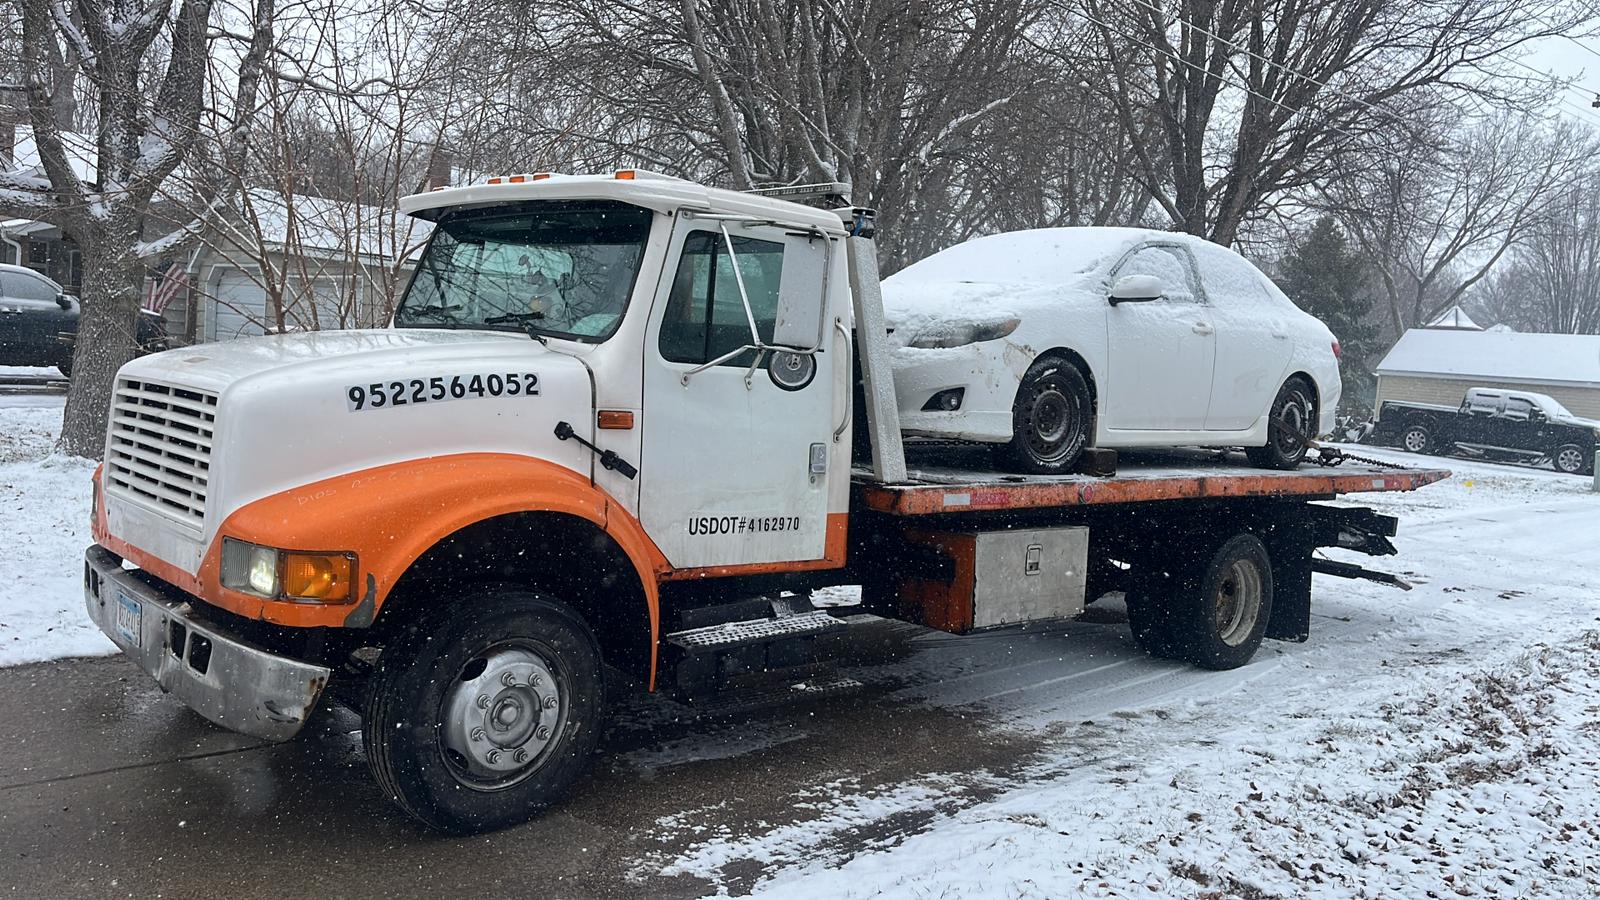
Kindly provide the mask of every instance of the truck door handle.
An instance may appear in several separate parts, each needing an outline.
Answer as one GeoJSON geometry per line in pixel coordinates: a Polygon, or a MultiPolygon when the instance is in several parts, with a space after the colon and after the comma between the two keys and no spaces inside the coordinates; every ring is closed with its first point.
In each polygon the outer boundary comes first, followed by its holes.
{"type": "Polygon", "coordinates": [[[1214,333],[1214,328],[1207,323],[1203,322],[1195,322],[1192,327],[1193,332],[1200,335],[1209,335],[1214,333]]]}

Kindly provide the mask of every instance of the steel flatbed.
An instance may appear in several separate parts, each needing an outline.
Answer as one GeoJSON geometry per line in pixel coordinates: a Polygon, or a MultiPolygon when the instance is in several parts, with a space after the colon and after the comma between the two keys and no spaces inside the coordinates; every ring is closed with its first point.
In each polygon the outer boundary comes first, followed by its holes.
{"type": "Polygon", "coordinates": [[[982,447],[955,447],[938,451],[908,452],[907,481],[890,484],[876,482],[862,469],[853,474],[855,508],[897,516],[937,515],[979,511],[1000,512],[1190,500],[1260,498],[1308,500],[1329,499],[1342,494],[1409,491],[1450,477],[1448,470],[1377,466],[1347,462],[1337,466],[1305,465],[1289,472],[1251,468],[1240,454],[1224,454],[1214,451],[1181,451],[1122,455],[1115,475],[1022,476],[1001,474],[985,468],[987,456],[982,447]]]}

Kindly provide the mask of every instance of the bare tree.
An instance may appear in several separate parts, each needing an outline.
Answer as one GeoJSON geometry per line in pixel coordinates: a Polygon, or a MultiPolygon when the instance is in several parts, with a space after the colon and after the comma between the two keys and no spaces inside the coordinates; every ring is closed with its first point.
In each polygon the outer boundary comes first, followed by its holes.
{"type": "Polygon", "coordinates": [[[1348,160],[1352,167],[1323,182],[1320,203],[1338,218],[1376,265],[1386,295],[1390,323],[1396,334],[1426,322],[1456,303],[1494,270],[1548,213],[1552,204],[1568,190],[1592,148],[1568,123],[1549,125],[1531,117],[1493,119],[1475,124],[1444,123],[1438,136],[1348,160]]]}
{"type": "MultiPolygon", "coordinates": [[[[43,174],[0,174],[0,214],[49,221],[75,240],[83,257],[82,314],[61,439],[64,451],[97,457],[102,449],[114,373],[134,352],[134,325],[149,246],[145,239],[152,202],[196,145],[214,44],[212,0],[125,2],[121,0],[76,0],[72,5],[42,0],[17,0],[21,10],[19,82],[3,87],[21,95],[43,174]],[[83,148],[60,119],[63,93],[71,96],[79,79],[88,89],[83,114],[91,125],[83,148]]],[[[257,47],[271,42],[271,0],[254,9],[246,61],[257,47]]],[[[248,95],[234,104],[236,126],[243,127],[254,104],[248,95]]],[[[247,67],[238,71],[235,86],[242,94],[256,83],[247,67]]]]}
{"type": "Polygon", "coordinates": [[[1147,107],[1156,110],[1161,127],[1157,141],[1137,144],[1142,179],[1177,228],[1229,246],[1251,219],[1269,209],[1272,200],[1316,183],[1343,151],[1366,135],[1405,133],[1410,123],[1390,104],[1420,94],[1444,98],[1444,88],[1460,96],[1497,97],[1516,86],[1517,78],[1493,77],[1499,60],[1530,40],[1562,32],[1585,15],[1557,0],[1354,0],[1333,4],[1294,0],[1084,0],[1081,15],[1098,27],[1110,77],[1109,91],[1127,126],[1147,107]]]}
{"type": "Polygon", "coordinates": [[[1546,206],[1513,253],[1512,260],[1471,296],[1474,305],[1495,322],[1507,324],[1519,330],[1557,333],[1600,334],[1600,172],[1590,163],[1580,179],[1573,182],[1546,206]]]}

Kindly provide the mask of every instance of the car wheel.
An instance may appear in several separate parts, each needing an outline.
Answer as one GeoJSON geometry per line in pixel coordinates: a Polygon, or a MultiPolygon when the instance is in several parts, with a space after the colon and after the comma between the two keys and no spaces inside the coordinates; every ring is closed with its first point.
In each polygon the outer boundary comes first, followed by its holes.
{"type": "Polygon", "coordinates": [[[1060,357],[1046,356],[1036,361],[1024,376],[1013,409],[1013,438],[1003,449],[1010,468],[1023,472],[1037,474],[1060,474],[1072,471],[1093,433],[1093,403],[1086,379],[1075,366],[1060,357]]]}
{"type": "Polygon", "coordinates": [[[370,685],[363,720],[363,739],[369,765],[381,788],[414,818],[435,829],[457,833],[484,832],[525,821],[560,797],[586,766],[601,731],[605,700],[599,649],[590,629],[572,610],[544,595],[517,590],[468,595],[421,619],[380,654],[370,685]]]}
{"type": "Polygon", "coordinates": [[[1434,452],[1435,446],[1432,434],[1428,427],[1419,423],[1412,423],[1406,427],[1402,433],[1400,441],[1401,448],[1409,452],[1419,454],[1428,454],[1434,452]]]}
{"type": "Polygon", "coordinates": [[[1553,451],[1551,456],[1555,469],[1568,474],[1588,474],[1593,461],[1592,454],[1585,452],[1583,448],[1576,444],[1563,444],[1553,451]]]}
{"type": "Polygon", "coordinates": [[[1293,378],[1286,382],[1279,391],[1270,409],[1267,442],[1265,446],[1247,449],[1247,456],[1254,465],[1264,468],[1281,469],[1295,469],[1304,458],[1311,442],[1316,436],[1317,421],[1314,390],[1301,378],[1293,378]]]}

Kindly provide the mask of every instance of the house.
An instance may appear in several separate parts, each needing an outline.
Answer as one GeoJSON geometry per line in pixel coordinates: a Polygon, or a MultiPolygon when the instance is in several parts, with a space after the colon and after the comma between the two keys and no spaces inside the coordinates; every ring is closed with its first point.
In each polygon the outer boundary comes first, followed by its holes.
{"type": "MultiPolygon", "coordinates": [[[[54,226],[44,222],[25,219],[0,220],[0,262],[26,266],[47,276],[61,285],[70,293],[75,293],[81,285],[82,277],[81,257],[75,243],[54,226]]],[[[43,169],[31,127],[23,125],[7,126],[0,122],[0,171],[26,177],[43,175],[43,169]]],[[[93,139],[85,135],[63,131],[62,136],[69,163],[77,176],[85,180],[93,180],[97,155],[93,139]]]]}
{"type": "Polygon", "coordinates": [[[403,215],[394,208],[309,196],[293,196],[262,188],[244,190],[232,208],[206,227],[197,245],[166,260],[162,281],[183,286],[187,302],[169,304],[166,313],[170,332],[193,341],[222,340],[268,332],[380,326],[386,323],[409,277],[414,258],[432,225],[403,215]]]}
{"type": "Polygon", "coordinates": [[[1600,419],[1600,335],[1548,334],[1429,328],[1408,330],[1377,366],[1377,405],[1389,399],[1456,406],[1462,402],[1467,388],[1484,387],[1535,392],[1549,395],[1580,417],[1600,419]]]}

